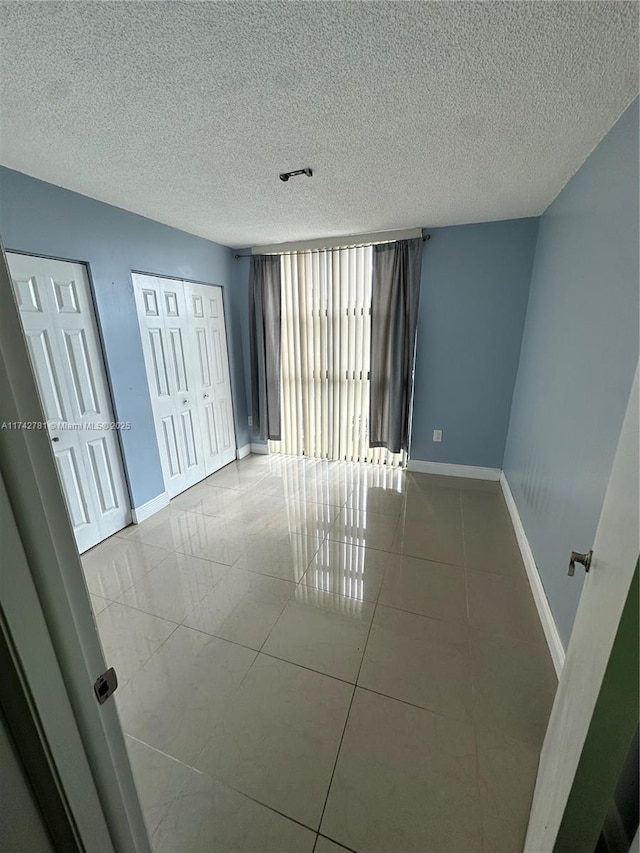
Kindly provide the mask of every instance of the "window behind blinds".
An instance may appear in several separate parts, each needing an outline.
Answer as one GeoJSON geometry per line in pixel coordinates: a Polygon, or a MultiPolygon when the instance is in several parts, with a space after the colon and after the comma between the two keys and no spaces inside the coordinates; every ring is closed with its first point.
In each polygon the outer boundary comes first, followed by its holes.
{"type": "Polygon", "coordinates": [[[405,466],[406,453],[393,454],[382,448],[370,448],[368,443],[369,383],[371,318],[372,248],[368,246],[286,254],[281,256],[282,304],[281,354],[282,362],[282,441],[269,443],[271,452],[333,460],[368,462],[394,467],[405,466]]]}

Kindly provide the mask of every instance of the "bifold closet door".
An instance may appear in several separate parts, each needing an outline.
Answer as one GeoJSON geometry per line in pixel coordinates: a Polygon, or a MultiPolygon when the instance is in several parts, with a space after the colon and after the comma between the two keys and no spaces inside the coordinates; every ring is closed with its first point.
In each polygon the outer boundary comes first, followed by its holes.
{"type": "Polygon", "coordinates": [[[149,388],[166,491],[173,497],[203,479],[206,474],[203,456],[197,402],[194,390],[193,356],[190,347],[183,281],[135,274],[133,278],[149,388]]]}
{"type": "Polygon", "coordinates": [[[149,387],[166,490],[172,498],[235,458],[235,440],[221,288],[134,273],[133,279],[149,387]]]}
{"type": "Polygon", "coordinates": [[[203,446],[203,456],[207,476],[233,460],[236,453],[231,392],[228,362],[222,287],[185,282],[185,293],[190,330],[196,357],[194,393],[197,401],[203,446]]]}
{"type": "Polygon", "coordinates": [[[11,253],[6,253],[14,289],[71,522],[79,552],[84,551],[130,524],[130,508],[122,462],[93,306],[87,269],[81,264],[11,253]]]}

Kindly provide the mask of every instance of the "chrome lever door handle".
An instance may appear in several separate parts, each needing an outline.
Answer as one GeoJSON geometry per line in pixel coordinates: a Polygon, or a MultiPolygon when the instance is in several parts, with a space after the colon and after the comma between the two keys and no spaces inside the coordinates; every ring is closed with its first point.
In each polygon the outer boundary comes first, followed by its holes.
{"type": "Polygon", "coordinates": [[[54,436],[56,437],[52,437],[51,440],[53,442],[58,442],[60,440],[58,436],[54,436]]]}
{"type": "Polygon", "coordinates": [[[575,573],[575,564],[578,563],[584,566],[586,574],[588,573],[590,568],[593,552],[591,550],[586,553],[581,553],[572,551],[569,565],[568,574],[572,578],[575,573]]]}

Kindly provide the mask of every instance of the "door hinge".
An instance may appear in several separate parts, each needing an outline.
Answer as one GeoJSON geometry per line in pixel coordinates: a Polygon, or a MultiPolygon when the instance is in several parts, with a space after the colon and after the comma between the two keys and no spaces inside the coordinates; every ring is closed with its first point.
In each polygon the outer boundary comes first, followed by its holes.
{"type": "Polygon", "coordinates": [[[94,691],[97,699],[100,704],[104,704],[109,697],[114,693],[118,685],[117,675],[115,669],[111,667],[98,677],[94,684],[94,691]]]}

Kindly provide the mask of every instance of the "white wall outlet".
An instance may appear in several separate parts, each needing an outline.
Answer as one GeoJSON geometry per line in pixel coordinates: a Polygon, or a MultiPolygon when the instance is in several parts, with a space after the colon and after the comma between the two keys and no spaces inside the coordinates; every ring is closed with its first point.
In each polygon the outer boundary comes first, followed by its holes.
{"type": "Polygon", "coordinates": [[[433,430],[433,441],[436,442],[441,442],[442,440],[442,430],[440,429],[437,429],[433,430]]]}
{"type": "Polygon", "coordinates": [[[253,426],[253,420],[252,416],[249,416],[248,419],[248,424],[249,426],[253,426]]]}

